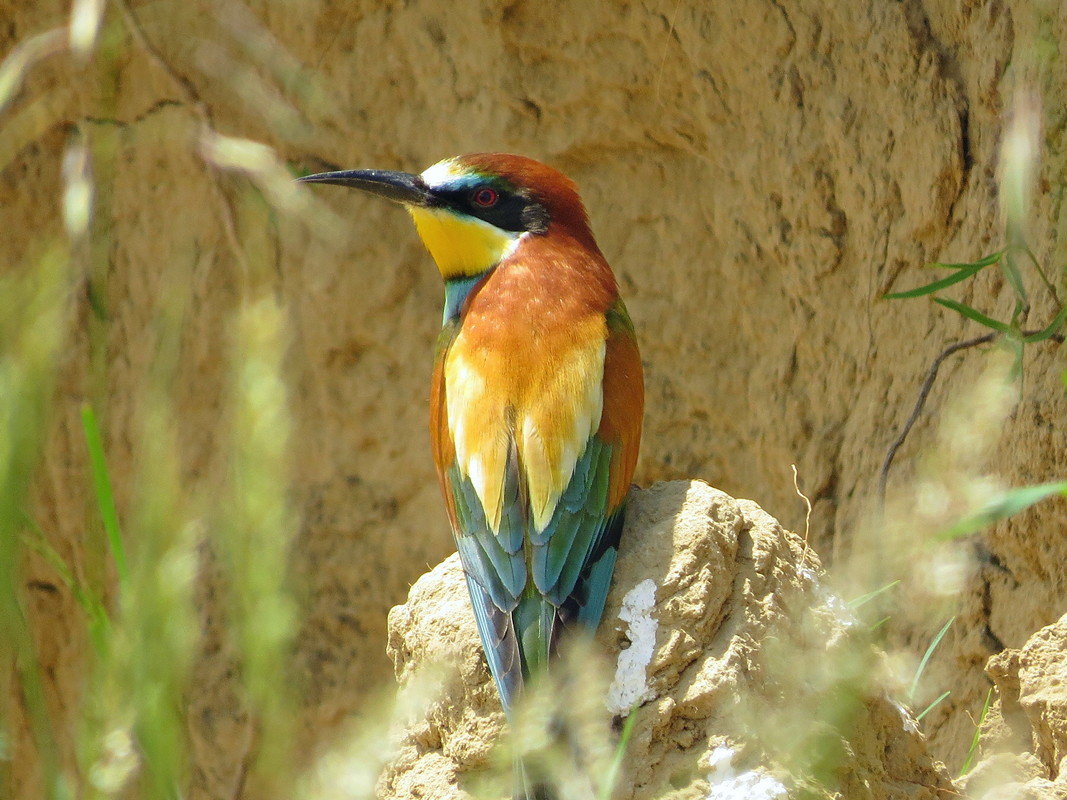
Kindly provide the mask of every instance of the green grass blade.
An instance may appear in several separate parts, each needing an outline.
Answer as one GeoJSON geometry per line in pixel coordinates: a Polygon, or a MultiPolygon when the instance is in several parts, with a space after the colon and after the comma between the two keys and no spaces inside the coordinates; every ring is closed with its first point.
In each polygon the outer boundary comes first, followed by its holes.
{"type": "Polygon", "coordinates": [[[928,265],[936,268],[961,269],[976,267],[980,269],[996,263],[1004,256],[1005,250],[999,250],[974,262],[960,263],[946,263],[938,262],[928,265]]]}
{"type": "Polygon", "coordinates": [[[885,294],[882,299],[900,299],[913,298],[933,293],[967,279],[978,273],[986,265],[974,264],[972,265],[964,265],[956,272],[944,278],[910,290],[885,294]]]}
{"type": "Polygon", "coordinates": [[[1007,490],[996,494],[981,508],[938,534],[938,539],[951,539],[970,535],[995,522],[1010,517],[1055,494],[1067,495],[1067,480],[1007,490]]]}
{"type": "Polygon", "coordinates": [[[102,655],[107,645],[107,638],[110,622],[106,609],[98,597],[94,596],[78,579],[59,553],[49,543],[37,524],[27,516],[27,521],[33,533],[21,535],[21,542],[40,556],[57,574],[61,582],[71,593],[88,618],[90,638],[97,653],[102,655]]]}
{"type": "Polygon", "coordinates": [[[1024,338],[1024,343],[1033,343],[1046,340],[1057,333],[1067,321],[1067,306],[1064,306],[1059,312],[1051,323],[1045,328],[1038,332],[1024,338]]]}
{"type": "Polygon", "coordinates": [[[898,585],[901,581],[899,578],[877,589],[860,596],[848,602],[847,605],[851,608],[855,609],[865,604],[876,597],[898,585]]]}
{"type": "Polygon", "coordinates": [[[635,705],[628,714],[625,721],[614,753],[613,758],[603,782],[599,796],[599,800],[608,800],[612,797],[621,767],[626,753],[627,747],[635,726],[637,706],[635,705]]]}
{"type": "Polygon", "coordinates": [[[1017,309],[1022,307],[1028,305],[1028,299],[1021,274],[1010,252],[1006,257],[1000,260],[1000,267],[1010,285],[1015,293],[1017,300],[1017,309]]]}
{"type": "Polygon", "coordinates": [[[909,702],[913,699],[919,683],[924,672],[932,655],[944,637],[955,620],[955,615],[946,622],[931,642],[924,654],[917,669],[909,688],[908,694],[909,702]]]}
{"type": "Polygon", "coordinates": [[[993,687],[990,687],[987,693],[979,719],[975,726],[975,731],[965,760],[959,775],[961,777],[967,774],[973,766],[978,747],[980,741],[981,729],[990,709],[993,695],[993,687]]]}
{"type": "Polygon", "coordinates": [[[919,714],[915,717],[915,721],[918,722],[922,720],[929,712],[944,700],[951,694],[951,690],[947,690],[932,702],[919,714]]]}
{"type": "Polygon", "coordinates": [[[102,438],[92,408],[87,404],[83,404],[81,411],[83,429],[89,456],[98,507],[119,579],[121,584],[128,584],[129,576],[116,505],[108,472],[102,438]]]}
{"type": "Polygon", "coordinates": [[[1002,333],[1009,333],[1012,329],[1010,325],[993,319],[985,315],[971,307],[953,300],[936,297],[932,299],[937,303],[958,313],[986,327],[1002,333]]]}
{"type": "Polygon", "coordinates": [[[1054,298],[1057,294],[1055,286],[1053,285],[1043,267],[1032,251],[1029,247],[1025,247],[1024,251],[1040,276],[1045,286],[1054,298]]]}

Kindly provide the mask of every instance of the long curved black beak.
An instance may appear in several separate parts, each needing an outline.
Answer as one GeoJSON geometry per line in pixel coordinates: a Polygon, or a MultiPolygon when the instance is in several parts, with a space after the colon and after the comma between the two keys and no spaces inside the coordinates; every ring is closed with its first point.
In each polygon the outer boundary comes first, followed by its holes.
{"type": "Polygon", "coordinates": [[[296,178],[302,182],[330,184],[356,188],[401,204],[421,206],[430,205],[434,197],[420,176],[404,172],[379,170],[347,170],[314,174],[296,178]]]}

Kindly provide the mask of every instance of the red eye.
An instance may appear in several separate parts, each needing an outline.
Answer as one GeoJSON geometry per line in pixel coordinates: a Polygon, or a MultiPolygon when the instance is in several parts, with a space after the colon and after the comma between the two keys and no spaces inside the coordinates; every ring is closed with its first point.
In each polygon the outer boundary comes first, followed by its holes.
{"type": "Polygon", "coordinates": [[[472,201],[477,205],[484,208],[492,207],[498,201],[498,194],[494,189],[487,187],[482,187],[474,192],[472,196],[472,201]]]}

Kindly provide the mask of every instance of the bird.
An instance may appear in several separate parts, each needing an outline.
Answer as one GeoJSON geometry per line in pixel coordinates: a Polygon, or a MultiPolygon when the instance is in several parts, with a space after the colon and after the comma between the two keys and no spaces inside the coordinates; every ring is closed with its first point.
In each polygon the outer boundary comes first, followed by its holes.
{"type": "MultiPolygon", "coordinates": [[[[444,281],[442,326],[436,345],[430,391],[430,433],[432,453],[488,667],[509,720],[527,682],[548,669],[562,635],[570,630],[594,631],[601,621],[618,553],[627,499],[637,461],[644,411],[643,369],[635,332],[614,275],[592,233],[588,215],[573,181],[552,167],[528,157],[504,153],[479,153],[444,159],[418,174],[372,168],[309,174],[298,181],[355,188],[405,206],[444,281]]],[[[526,797],[545,796],[542,790],[527,790],[526,797]]]]}

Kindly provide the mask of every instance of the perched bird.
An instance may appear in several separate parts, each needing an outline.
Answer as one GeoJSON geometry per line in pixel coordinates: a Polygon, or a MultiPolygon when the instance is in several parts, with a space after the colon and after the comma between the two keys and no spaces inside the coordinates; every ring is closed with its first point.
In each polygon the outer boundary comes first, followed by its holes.
{"type": "Polygon", "coordinates": [[[562,629],[577,625],[595,630],[601,618],[616,559],[626,499],[636,462],[643,417],[643,373],[634,331],[611,270],[594,239],[583,204],[572,181],[551,167],[522,156],[495,153],[469,155],[440,161],[420,174],[378,170],[337,171],[305,176],[302,181],[354,187],[405,205],[445,282],[443,325],[438,341],[430,397],[430,423],[433,454],[489,668],[509,717],[525,682],[550,660],[562,629]]]}

